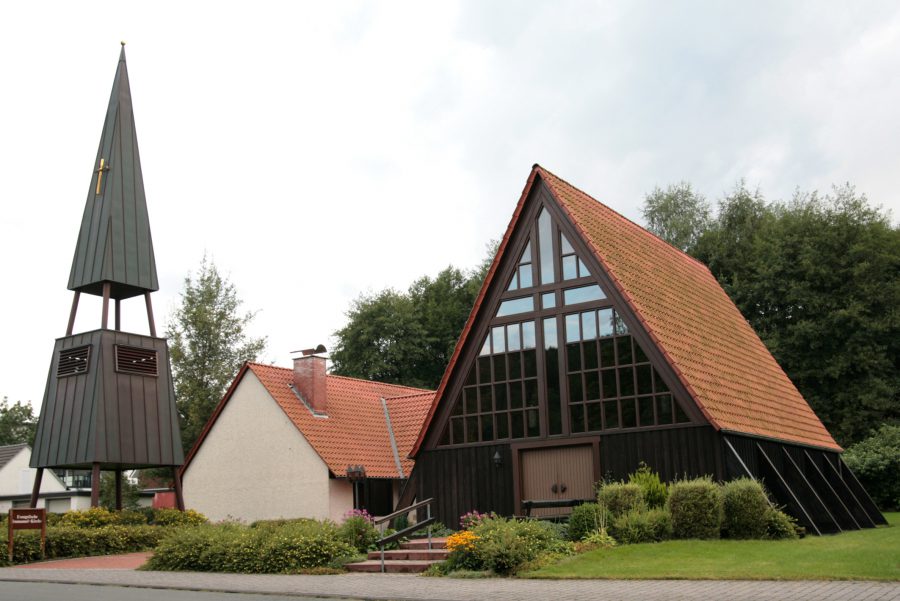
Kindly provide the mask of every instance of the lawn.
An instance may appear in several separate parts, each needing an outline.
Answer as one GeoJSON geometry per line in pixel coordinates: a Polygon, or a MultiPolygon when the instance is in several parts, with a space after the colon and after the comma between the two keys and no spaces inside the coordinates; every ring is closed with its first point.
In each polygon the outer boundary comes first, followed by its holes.
{"type": "Polygon", "coordinates": [[[900,513],[886,513],[890,526],[826,536],[808,536],[802,540],[786,541],[680,540],[653,544],[625,545],[610,549],[593,551],[563,560],[557,564],[519,576],[534,578],[671,579],[830,580],[900,580],[900,513]]]}

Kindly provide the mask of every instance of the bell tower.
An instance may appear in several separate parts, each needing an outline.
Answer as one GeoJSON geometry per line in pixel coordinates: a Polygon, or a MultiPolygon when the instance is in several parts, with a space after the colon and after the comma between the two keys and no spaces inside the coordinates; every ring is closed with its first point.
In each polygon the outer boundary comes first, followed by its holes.
{"type": "Polygon", "coordinates": [[[159,288],[139,155],[124,47],[123,43],[94,165],[67,288],[74,293],[66,334],[55,342],[30,464],[37,469],[30,506],[36,506],[44,468],[92,470],[91,506],[99,505],[100,470],[116,471],[116,506],[121,509],[121,474],[122,470],[164,466],[173,468],[178,508],[184,509],[178,468],[184,460],[166,339],[157,336],[150,295],[159,288]],[[100,329],[73,334],[80,295],[89,294],[103,297],[100,329]],[[121,302],[142,296],[148,319],[149,335],[121,331],[121,302]]]}

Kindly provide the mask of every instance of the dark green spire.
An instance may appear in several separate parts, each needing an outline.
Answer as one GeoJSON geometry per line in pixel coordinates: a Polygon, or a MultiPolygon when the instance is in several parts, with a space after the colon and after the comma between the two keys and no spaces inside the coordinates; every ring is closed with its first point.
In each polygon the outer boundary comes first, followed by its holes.
{"type": "Polygon", "coordinates": [[[123,43],[100,141],[69,279],[68,289],[102,296],[103,282],[111,282],[111,298],[123,299],[159,289],[136,135],[130,89],[123,43]]]}

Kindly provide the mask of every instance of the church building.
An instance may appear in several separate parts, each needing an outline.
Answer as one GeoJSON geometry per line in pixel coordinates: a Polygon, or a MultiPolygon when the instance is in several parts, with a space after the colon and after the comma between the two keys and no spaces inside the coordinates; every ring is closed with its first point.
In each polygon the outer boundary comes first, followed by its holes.
{"type": "Polygon", "coordinates": [[[841,449],[706,266],[535,164],[411,452],[416,467],[402,500],[435,498],[438,519],[452,525],[468,510],[493,511],[506,515],[565,513],[569,505],[594,498],[594,483],[603,478],[623,479],[644,461],[665,480],[705,475],[721,481],[746,476],[762,480],[780,504],[811,532],[820,533],[875,526],[885,520],[840,457],[841,449]]]}

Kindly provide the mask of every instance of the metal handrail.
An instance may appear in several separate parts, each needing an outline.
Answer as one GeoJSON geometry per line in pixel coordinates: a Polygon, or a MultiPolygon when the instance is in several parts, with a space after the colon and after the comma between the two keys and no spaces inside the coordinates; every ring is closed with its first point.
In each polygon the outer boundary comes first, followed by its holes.
{"type": "Polygon", "coordinates": [[[407,514],[412,510],[434,502],[433,497],[411,505],[405,508],[396,511],[386,516],[376,519],[373,523],[377,525],[390,520],[396,517],[407,514]]]}
{"type": "Polygon", "coordinates": [[[434,501],[433,497],[396,511],[373,522],[376,525],[384,524],[394,518],[399,516],[408,514],[409,512],[424,506],[426,507],[426,519],[421,522],[408,527],[391,535],[385,537],[383,527],[380,532],[382,536],[376,543],[380,549],[381,572],[385,573],[385,561],[384,557],[386,544],[396,541],[408,534],[422,529],[423,525],[427,527],[428,541],[428,550],[432,550],[432,532],[431,525],[437,520],[432,514],[431,505],[434,501]]]}

